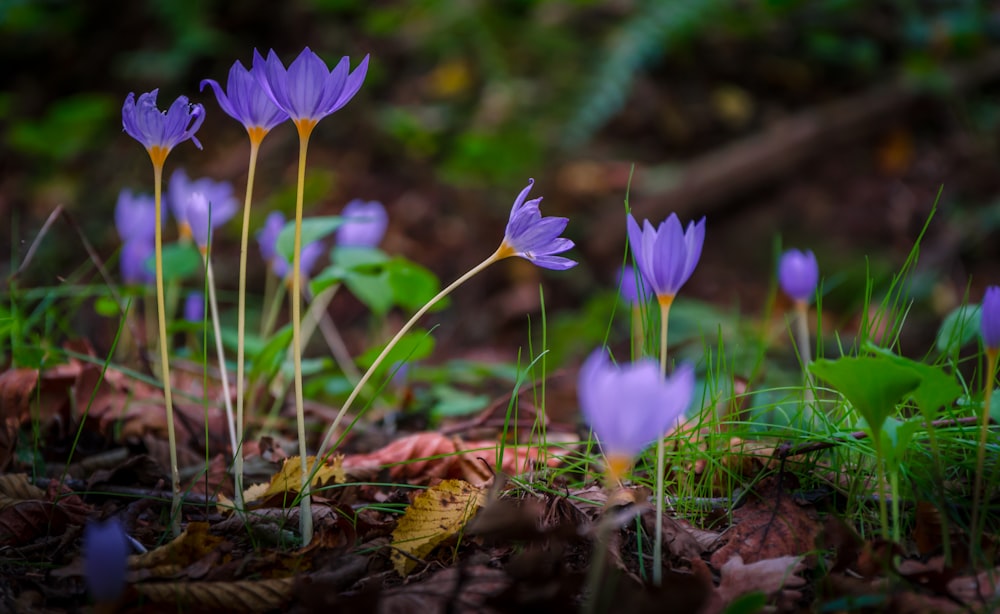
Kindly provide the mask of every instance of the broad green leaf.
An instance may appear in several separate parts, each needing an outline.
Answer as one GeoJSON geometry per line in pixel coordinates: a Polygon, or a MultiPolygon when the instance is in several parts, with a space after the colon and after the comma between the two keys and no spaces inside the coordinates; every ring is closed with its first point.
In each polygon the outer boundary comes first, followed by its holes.
{"type": "Polygon", "coordinates": [[[390,261],[390,257],[384,252],[377,248],[353,247],[335,247],[331,252],[331,262],[345,269],[354,269],[372,267],[377,267],[390,261]]]}
{"type": "MultiPolygon", "coordinates": [[[[303,246],[323,238],[337,230],[345,222],[341,216],[327,216],[323,217],[303,218],[301,242],[303,246]]],[[[279,234],[276,244],[276,250],[289,262],[293,261],[294,234],[294,220],[288,222],[279,234]]]]}
{"type": "Polygon", "coordinates": [[[865,347],[901,366],[911,369],[921,377],[921,383],[909,395],[924,415],[929,419],[942,407],[950,406],[964,391],[953,375],[946,372],[943,366],[930,365],[899,356],[887,349],[871,346],[865,347]]]}
{"type": "Polygon", "coordinates": [[[376,274],[348,271],[344,277],[343,282],[351,292],[356,297],[370,309],[378,315],[385,315],[393,305],[393,293],[387,272],[381,271],[376,274]]]}
{"type": "MultiPolygon", "coordinates": [[[[438,278],[426,268],[403,258],[395,258],[386,265],[388,280],[391,287],[395,304],[411,311],[415,311],[421,308],[439,292],[440,286],[438,278]]],[[[431,310],[442,309],[446,304],[442,301],[435,305],[431,310]]]]}
{"type": "MultiPolygon", "coordinates": [[[[187,242],[185,243],[175,243],[165,246],[162,251],[163,269],[164,282],[175,281],[182,281],[201,271],[203,267],[201,255],[193,243],[187,242]]],[[[152,271],[155,264],[154,256],[147,261],[147,265],[152,271]]]]}
{"type": "Polygon", "coordinates": [[[941,354],[949,354],[958,350],[973,340],[980,330],[980,305],[962,305],[949,313],[944,319],[937,333],[936,348],[941,354]]]}
{"type": "Polygon", "coordinates": [[[901,462],[913,438],[923,427],[919,420],[901,421],[890,417],[884,422],[881,434],[881,452],[890,470],[895,470],[901,462]]]}
{"type": "MultiPolygon", "coordinates": [[[[379,371],[384,372],[397,362],[410,362],[424,358],[432,353],[434,346],[434,339],[426,330],[414,329],[403,336],[382,362],[379,371]]],[[[378,346],[369,349],[356,360],[360,367],[366,369],[370,367],[385,346],[378,346]]]]}
{"type": "Polygon", "coordinates": [[[490,400],[490,396],[485,394],[474,394],[443,384],[434,386],[431,393],[435,399],[431,412],[432,417],[439,418],[460,416],[472,414],[478,412],[486,407],[490,400]]]}
{"type": "Polygon", "coordinates": [[[884,421],[896,412],[898,403],[907,395],[917,389],[921,382],[921,377],[915,370],[879,356],[864,356],[860,357],[845,357],[835,360],[821,359],[811,364],[809,370],[818,377],[828,382],[846,398],[859,412],[869,426],[874,437],[879,437],[884,421]]]}

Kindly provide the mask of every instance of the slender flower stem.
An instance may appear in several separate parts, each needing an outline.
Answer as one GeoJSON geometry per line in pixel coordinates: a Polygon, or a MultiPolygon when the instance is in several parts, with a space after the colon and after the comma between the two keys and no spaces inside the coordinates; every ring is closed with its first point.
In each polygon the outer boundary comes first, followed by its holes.
{"type": "Polygon", "coordinates": [[[340,422],[364,387],[392,349],[419,319],[436,304],[461,285],[494,263],[513,254],[506,244],[502,244],[492,255],[457,279],[431,299],[411,317],[388,343],[359,381],[336,416],[325,436],[319,449],[319,457],[325,455],[328,446],[335,433],[340,422]]]}
{"type": "Polygon", "coordinates": [[[632,333],[632,354],[633,358],[643,355],[643,351],[645,340],[645,336],[643,312],[643,308],[639,303],[631,305],[632,333]]]}
{"type": "Polygon", "coordinates": [[[161,206],[163,161],[150,154],[153,160],[155,204],[155,255],[158,327],[161,364],[161,374],[164,385],[164,394],[167,422],[167,428],[172,484],[172,499],[170,519],[171,529],[175,537],[180,535],[180,517],[181,507],[180,484],[173,410],[168,341],[165,314],[164,288],[162,250],[162,210],[161,206]]]}
{"type": "MultiPolygon", "coordinates": [[[[989,429],[991,400],[994,386],[994,381],[998,356],[1000,349],[996,348],[986,348],[987,366],[987,377],[984,383],[983,402],[980,418],[980,435],[977,450],[977,462],[974,483],[970,538],[974,541],[977,535],[981,535],[980,525],[985,525],[985,514],[980,514],[980,505],[982,501],[983,477],[985,458],[985,451],[989,429]]],[[[969,546],[971,552],[975,553],[978,549],[973,544],[969,546]]]]}
{"type": "Polygon", "coordinates": [[[310,302],[305,317],[305,330],[303,335],[306,345],[318,327],[334,358],[344,375],[353,383],[357,383],[361,376],[334,322],[326,310],[339,288],[339,284],[334,284],[313,297],[307,288],[304,292],[304,297],[310,302]]]}
{"type": "Polygon", "coordinates": [[[236,407],[236,432],[233,450],[234,462],[235,505],[238,511],[242,509],[244,469],[242,445],[244,439],[245,383],[245,341],[246,281],[250,215],[256,163],[260,145],[263,135],[256,137],[254,132],[250,132],[250,151],[246,192],[245,197],[241,240],[238,297],[236,407]]]}
{"type": "MultiPolygon", "coordinates": [[[[662,550],[664,499],[665,447],[663,432],[657,439],[656,475],[655,484],[655,511],[656,515],[655,524],[653,556],[653,582],[658,587],[662,581],[662,550]]],[[[669,312],[674,299],[674,295],[660,295],[658,299],[661,315],[660,358],[660,364],[661,376],[666,377],[667,367],[667,337],[669,318],[669,312]]]]}
{"type": "Polygon", "coordinates": [[[300,528],[304,546],[312,542],[313,526],[311,511],[311,499],[308,487],[310,482],[308,474],[307,445],[305,428],[302,374],[301,312],[301,293],[302,283],[300,266],[301,258],[302,226],[306,159],[309,137],[315,122],[307,120],[296,122],[300,139],[299,161],[292,266],[292,286],[291,297],[292,315],[295,401],[302,480],[300,495],[300,528]]]}
{"type": "Polygon", "coordinates": [[[238,435],[235,424],[227,371],[221,333],[221,327],[218,312],[213,266],[206,252],[203,256],[206,273],[209,299],[209,306],[215,338],[216,351],[224,397],[224,403],[230,439],[231,448],[235,454],[237,447],[238,435]]]}
{"type": "Polygon", "coordinates": [[[808,368],[811,361],[811,343],[808,322],[808,302],[796,299],[795,304],[795,329],[796,343],[804,375],[804,401],[807,406],[812,404],[813,399],[813,390],[810,372],[808,368]]]}

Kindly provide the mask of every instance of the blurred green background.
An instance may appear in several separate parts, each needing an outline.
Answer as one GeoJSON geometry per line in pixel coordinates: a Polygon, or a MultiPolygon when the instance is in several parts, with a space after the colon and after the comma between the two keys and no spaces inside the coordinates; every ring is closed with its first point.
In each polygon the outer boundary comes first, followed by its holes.
{"type": "MultiPolygon", "coordinates": [[[[244,131],[197,87],[203,77],[224,81],[234,59],[249,65],[252,51],[274,48],[286,63],[307,45],[331,63],[348,54],[353,64],[371,53],[371,68],[361,92],[346,108],[321,122],[310,148],[309,213],[335,214],[351,198],[381,199],[393,221],[385,247],[426,265],[447,282],[490,253],[501,237],[511,201],[532,176],[548,214],[568,216],[581,266],[566,275],[551,275],[517,263],[498,267],[454,299],[464,318],[445,334],[476,342],[522,322],[539,307],[537,281],[547,279],[546,307],[580,312],[591,296],[610,288],[624,254],[624,201],[627,189],[639,215],[657,221],[676,210],[684,220],[709,216],[705,255],[685,294],[739,310],[760,306],[771,279],[776,241],[817,250],[831,296],[828,307],[854,318],[866,269],[887,274],[900,264],[943,186],[938,216],[925,245],[925,277],[914,289],[932,317],[960,302],[973,275],[973,294],[1000,277],[994,269],[1000,180],[996,142],[1000,117],[1000,13],[996,3],[964,0],[583,0],[441,1],[290,0],[286,2],[199,0],[88,1],[0,0],[0,144],[0,240],[6,277],[56,205],[64,205],[105,259],[119,247],[110,216],[120,188],[152,191],[149,161],[139,145],[121,132],[120,105],[128,93],[160,89],[161,107],[181,93],[206,106],[208,117],[199,134],[204,152],[185,142],[169,156],[167,172],[182,165],[190,175],[232,180],[242,195],[248,147],[244,131]]],[[[287,123],[265,141],[255,194],[255,222],[273,208],[291,209],[294,192],[295,134],[287,123]]],[[[58,284],[87,258],[72,228],[58,222],[49,232],[20,284],[58,284]]],[[[236,223],[220,236],[222,271],[236,260],[236,223]]]]}

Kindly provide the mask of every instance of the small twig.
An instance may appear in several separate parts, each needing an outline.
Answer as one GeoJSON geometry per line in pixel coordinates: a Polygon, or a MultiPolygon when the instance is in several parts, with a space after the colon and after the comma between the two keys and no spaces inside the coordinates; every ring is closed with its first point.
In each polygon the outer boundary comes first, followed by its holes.
{"type": "MultiPolygon", "coordinates": [[[[783,462],[788,457],[800,455],[835,447],[843,442],[843,440],[834,440],[832,441],[820,441],[794,445],[788,442],[782,444],[775,449],[774,456],[783,462]]],[[[942,419],[931,422],[930,427],[935,429],[944,427],[974,425],[979,421],[977,416],[954,419],[942,419]]],[[[866,431],[851,432],[847,437],[857,440],[867,439],[870,434],[866,431]]]]}
{"type": "MultiPolygon", "coordinates": [[[[46,489],[54,482],[64,485],[79,494],[108,494],[151,499],[159,499],[166,502],[170,501],[173,495],[170,490],[137,488],[110,484],[100,485],[99,490],[90,489],[84,480],[73,479],[55,480],[51,478],[38,477],[33,479],[29,478],[37,487],[46,489]]],[[[214,498],[192,493],[183,493],[181,497],[182,505],[195,506],[215,505],[219,502],[214,498]]]]}
{"type": "Polygon", "coordinates": [[[29,265],[33,259],[34,255],[43,239],[47,234],[55,220],[63,210],[62,205],[58,205],[50,214],[32,242],[21,263],[17,270],[8,278],[11,281],[22,273],[29,265]]]}

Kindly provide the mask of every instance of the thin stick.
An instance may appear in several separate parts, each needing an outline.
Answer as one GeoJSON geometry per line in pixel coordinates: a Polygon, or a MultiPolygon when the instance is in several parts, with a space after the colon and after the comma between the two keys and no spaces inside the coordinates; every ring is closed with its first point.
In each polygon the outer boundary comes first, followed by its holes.
{"type": "Polygon", "coordinates": [[[236,428],[228,379],[228,373],[225,362],[225,357],[221,333],[221,327],[219,318],[213,268],[207,253],[203,255],[206,272],[209,300],[209,305],[215,337],[217,358],[219,365],[220,380],[223,388],[224,404],[229,432],[231,448],[236,454],[239,437],[236,428]]]}

